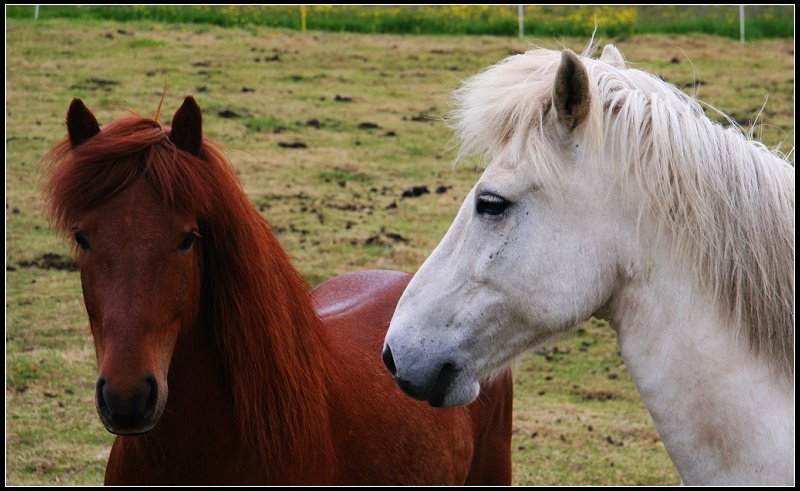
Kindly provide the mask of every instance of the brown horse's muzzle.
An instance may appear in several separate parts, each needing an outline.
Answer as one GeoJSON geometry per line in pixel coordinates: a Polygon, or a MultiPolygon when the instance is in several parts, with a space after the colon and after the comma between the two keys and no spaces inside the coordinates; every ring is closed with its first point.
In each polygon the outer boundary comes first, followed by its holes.
{"type": "Polygon", "coordinates": [[[151,373],[145,376],[139,383],[131,385],[126,383],[124,388],[120,383],[117,387],[104,377],[99,376],[96,387],[96,405],[99,416],[107,430],[112,433],[122,435],[132,435],[144,433],[153,428],[160,418],[159,403],[159,390],[157,378],[151,373]]]}

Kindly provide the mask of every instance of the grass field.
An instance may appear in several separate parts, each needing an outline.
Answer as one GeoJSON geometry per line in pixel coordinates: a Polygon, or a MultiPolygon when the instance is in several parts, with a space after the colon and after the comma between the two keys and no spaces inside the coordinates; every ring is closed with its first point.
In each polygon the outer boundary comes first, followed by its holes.
{"type": "MultiPolygon", "coordinates": [[[[131,111],[151,115],[159,104],[165,81],[168,87],[161,118],[168,120],[186,94],[194,94],[204,111],[204,135],[223,145],[253,203],[263,212],[311,285],[338,274],[369,267],[414,271],[442,237],[480,171],[471,163],[452,168],[451,133],[438,118],[450,111],[449,96],[460,81],[512,53],[528,49],[528,41],[490,36],[405,36],[291,31],[252,26],[241,29],[148,22],[7,19],[6,160],[6,484],[100,484],[113,436],[104,431],[94,409],[95,358],[79,286],[67,247],[49,228],[42,209],[39,158],[65,134],[63,120],[71,97],[82,97],[103,125],[131,111]],[[426,186],[431,192],[415,198],[401,197],[411,186],[426,186]]],[[[525,355],[515,370],[514,479],[515,484],[678,484],[679,479],[620,359],[613,330],[603,321],[589,321],[576,337],[542,353],[525,355]]],[[[762,141],[790,149],[794,139],[794,55],[792,39],[745,43],[706,35],[678,36],[650,35],[623,38],[616,43],[634,66],[658,73],[746,125],[762,107],[767,93],[770,99],[762,114],[762,141]]],[[[580,51],[587,39],[564,39],[565,45],[580,51]]],[[[535,43],[559,48],[551,39],[535,39],[535,43]]]]}

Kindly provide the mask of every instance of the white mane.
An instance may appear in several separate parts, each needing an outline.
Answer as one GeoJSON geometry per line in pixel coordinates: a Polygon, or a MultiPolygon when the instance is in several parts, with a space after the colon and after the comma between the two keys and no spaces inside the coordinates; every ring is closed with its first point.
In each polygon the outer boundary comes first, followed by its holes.
{"type": "MultiPolygon", "coordinates": [[[[576,131],[582,131],[584,156],[608,166],[618,182],[639,187],[645,196],[641,211],[654,217],[660,228],[672,234],[677,256],[691,265],[699,286],[709,289],[724,310],[730,313],[732,325],[741,327],[754,351],[765,356],[782,372],[791,377],[794,365],[794,168],[786,160],[744,135],[738,127],[724,127],[706,117],[699,102],[654,75],[581,56],[590,78],[591,110],[588,120],[576,131]]],[[[561,58],[561,52],[539,49],[510,57],[466,81],[455,94],[457,109],[451,118],[461,147],[460,156],[482,152],[489,162],[501,158],[505,163],[535,172],[540,180],[554,188],[564,179],[556,131],[549,127],[553,84],[561,58]]]]}

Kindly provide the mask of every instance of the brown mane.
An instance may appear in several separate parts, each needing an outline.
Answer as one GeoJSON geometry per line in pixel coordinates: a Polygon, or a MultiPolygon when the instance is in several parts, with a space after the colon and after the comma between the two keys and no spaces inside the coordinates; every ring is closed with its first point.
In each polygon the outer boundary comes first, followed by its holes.
{"type": "Polygon", "coordinates": [[[230,384],[233,409],[242,437],[276,474],[289,466],[302,468],[304,458],[313,463],[317,454],[331,452],[318,436],[327,432],[326,371],[319,368],[324,361],[325,342],[321,322],[317,317],[305,282],[271,232],[268,224],[249,202],[231,165],[214,144],[204,138],[198,158],[176,148],[169,139],[169,130],[155,120],[141,117],[129,117],[110,124],[97,135],[75,148],[65,139],[44,157],[51,167],[44,194],[51,220],[63,234],[68,234],[77,218],[122,190],[142,176],[164,201],[165,205],[197,215],[202,237],[203,265],[202,310],[196,318],[214,330],[219,354],[230,384]]]}

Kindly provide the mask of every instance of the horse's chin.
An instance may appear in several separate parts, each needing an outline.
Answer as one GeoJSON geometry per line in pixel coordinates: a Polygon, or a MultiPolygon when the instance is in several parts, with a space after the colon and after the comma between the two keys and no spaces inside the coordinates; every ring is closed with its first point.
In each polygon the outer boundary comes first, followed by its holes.
{"type": "Polygon", "coordinates": [[[136,436],[145,434],[155,427],[155,423],[139,429],[114,429],[109,425],[105,425],[105,427],[110,433],[121,436],[136,436]]]}
{"type": "Polygon", "coordinates": [[[434,395],[427,401],[431,406],[445,408],[452,407],[465,406],[476,400],[480,392],[480,382],[473,379],[467,380],[458,380],[452,384],[441,394],[434,395]]]}
{"type": "Polygon", "coordinates": [[[98,412],[100,419],[107,431],[113,434],[123,436],[133,436],[142,435],[152,430],[158,423],[163,412],[163,408],[161,411],[157,411],[152,417],[143,420],[129,421],[124,419],[113,421],[109,421],[99,410],[98,412]]]}

